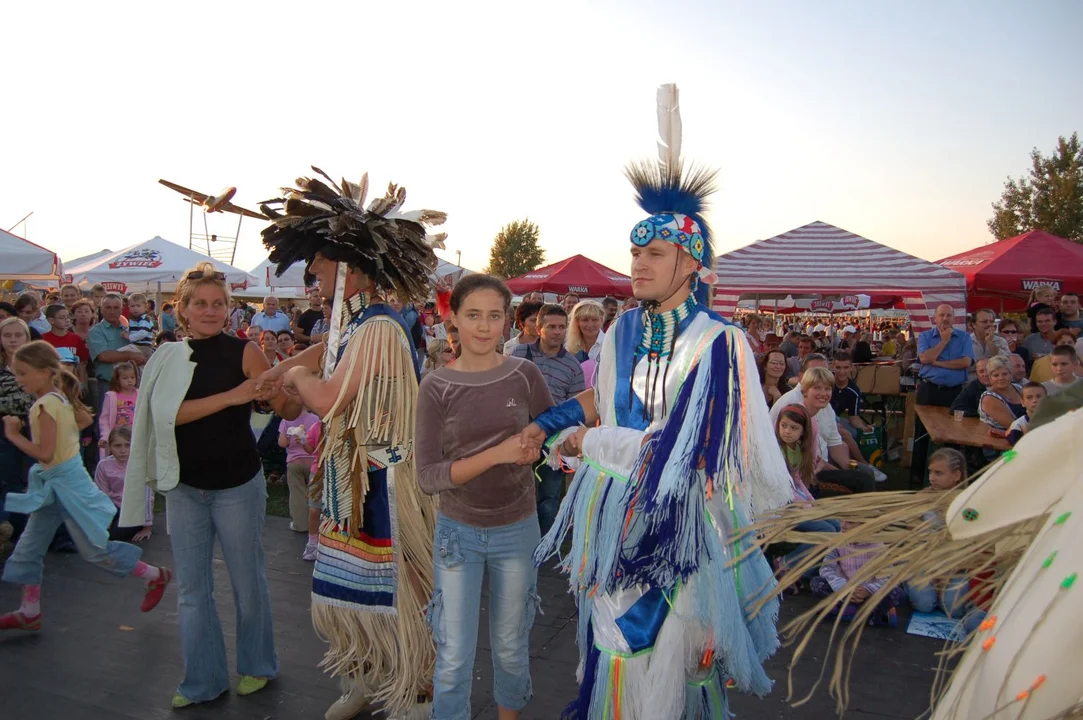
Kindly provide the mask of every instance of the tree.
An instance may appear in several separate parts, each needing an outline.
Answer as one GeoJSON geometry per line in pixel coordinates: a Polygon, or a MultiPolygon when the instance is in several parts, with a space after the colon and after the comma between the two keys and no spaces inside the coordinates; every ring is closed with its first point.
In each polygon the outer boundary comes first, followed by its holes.
{"type": "Polygon", "coordinates": [[[490,252],[490,262],[485,272],[504,279],[517,277],[537,268],[545,262],[545,254],[539,244],[539,231],[537,225],[527,219],[514,221],[504,226],[495,237],[490,252]]]}
{"type": "Polygon", "coordinates": [[[1068,139],[1059,136],[1057,149],[1051,157],[1045,157],[1035,147],[1031,153],[1032,165],[1029,178],[1008,178],[1000,200],[992,205],[995,214],[986,222],[990,231],[999,240],[1014,236],[1032,229],[1040,229],[1083,244],[1083,148],[1076,132],[1068,139]]]}

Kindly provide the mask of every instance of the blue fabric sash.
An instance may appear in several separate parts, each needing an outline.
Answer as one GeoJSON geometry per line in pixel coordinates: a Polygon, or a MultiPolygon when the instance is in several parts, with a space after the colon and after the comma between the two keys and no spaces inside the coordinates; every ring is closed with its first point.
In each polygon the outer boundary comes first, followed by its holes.
{"type": "Polygon", "coordinates": [[[109,497],[95,485],[85,469],[80,454],[51,468],[45,468],[40,464],[33,465],[30,470],[27,493],[10,493],[6,496],[5,509],[10,512],[29,514],[55,503],[61,505],[66,513],[78,526],[94,547],[102,549],[109,543],[109,527],[118,510],[109,497]]]}

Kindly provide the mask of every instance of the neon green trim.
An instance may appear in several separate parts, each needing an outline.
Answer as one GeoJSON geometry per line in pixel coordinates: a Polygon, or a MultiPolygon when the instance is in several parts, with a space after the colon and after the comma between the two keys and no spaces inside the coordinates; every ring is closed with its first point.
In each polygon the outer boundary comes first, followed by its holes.
{"type": "Polygon", "coordinates": [[[613,657],[617,657],[623,659],[631,659],[643,656],[652,652],[653,652],[654,648],[646,648],[640,651],[632,653],[627,653],[607,648],[599,644],[595,641],[595,647],[601,652],[613,657]]]}
{"type": "Polygon", "coordinates": [[[718,671],[718,667],[717,663],[712,663],[712,671],[706,678],[700,681],[690,681],[686,682],[686,685],[694,687],[702,687],[713,682],[718,671]]]}

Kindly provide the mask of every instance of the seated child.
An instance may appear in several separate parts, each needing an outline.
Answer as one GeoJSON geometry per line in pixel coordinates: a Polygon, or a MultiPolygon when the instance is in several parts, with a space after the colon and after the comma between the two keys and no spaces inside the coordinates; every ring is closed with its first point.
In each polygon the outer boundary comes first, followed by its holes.
{"type": "MultiPolygon", "coordinates": [[[[987,596],[976,603],[970,599],[971,591],[988,580],[988,574],[973,578],[962,576],[944,579],[938,578],[930,584],[907,584],[907,594],[912,608],[918,612],[932,612],[939,608],[949,617],[956,618],[967,617],[963,628],[969,633],[979,625],[986,613],[974,605],[986,605],[992,600],[987,596]]],[[[945,492],[956,488],[965,481],[967,473],[966,459],[961,452],[947,447],[933,453],[928,460],[929,481],[931,485],[922,492],[945,492]]],[[[944,519],[935,513],[929,512],[925,518],[937,529],[944,527],[944,519]]]]}
{"type": "Polygon", "coordinates": [[[131,439],[131,428],[127,426],[117,426],[112,429],[107,438],[107,448],[110,454],[98,462],[94,477],[95,484],[108,496],[118,510],[112,521],[109,531],[109,539],[127,542],[141,542],[151,537],[153,522],[154,499],[151,487],[146,487],[146,519],[143,527],[126,527],[122,528],[118,526],[119,515],[123,494],[125,474],[130,453],[131,439]]]}
{"type": "Polygon", "coordinates": [[[1021,392],[1023,406],[1026,412],[1014,421],[1010,427],[1007,437],[1008,442],[1013,446],[1017,443],[1028,430],[1030,420],[1036,411],[1041,400],[1047,396],[1047,390],[1043,384],[1035,382],[1028,382],[1023,388],[1021,392]]]}
{"type": "MultiPolygon", "coordinates": [[[[818,597],[829,597],[843,588],[865,563],[869,561],[882,546],[877,543],[851,543],[831,550],[824,559],[817,576],[811,579],[811,591],[818,597]]],[[[905,593],[901,587],[894,587],[879,604],[868,620],[869,625],[895,627],[898,621],[896,608],[904,601],[905,593]]],[[[841,611],[842,621],[850,622],[860,610],[859,606],[881,590],[887,580],[883,578],[874,578],[866,582],[853,593],[845,607],[834,609],[833,615],[841,611]]],[[[851,530],[854,524],[843,522],[842,531],[851,530]]]]}
{"type": "MultiPolygon", "coordinates": [[[[811,418],[803,405],[789,405],[780,412],[776,424],[776,437],[794,481],[794,493],[793,502],[809,505],[815,501],[811,489],[817,483],[815,475],[820,460],[817,456],[815,430],[811,418]]],[[[784,556],[776,557],[774,561],[776,576],[782,577],[793,567],[799,564],[803,555],[814,547],[810,544],[801,544],[784,556]]],[[[838,532],[840,526],[836,520],[822,519],[802,522],[795,529],[801,532],[838,532]]],[[[805,574],[804,579],[811,579],[818,571],[813,567],[805,574]]]]}

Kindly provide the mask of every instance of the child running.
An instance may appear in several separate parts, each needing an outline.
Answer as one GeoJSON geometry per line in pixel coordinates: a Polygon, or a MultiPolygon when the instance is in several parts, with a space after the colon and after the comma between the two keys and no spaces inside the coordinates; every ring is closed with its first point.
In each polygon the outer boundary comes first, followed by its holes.
{"type": "Polygon", "coordinates": [[[99,423],[99,438],[100,456],[103,460],[108,454],[108,438],[115,427],[132,427],[134,423],[134,415],[138,393],[138,373],[134,364],[130,362],[123,362],[115,365],[109,391],[105,393],[99,423]]]}
{"type": "Polygon", "coordinates": [[[110,523],[117,511],[113,503],[90,479],[79,456],[79,425],[85,426],[92,422],[91,414],[78,397],[78,380],[61,368],[56,350],[45,341],[34,341],[18,349],[14,358],[14,370],[17,381],[26,392],[37,398],[29,413],[31,440],[21,436],[22,421],[9,415],[3,418],[5,437],[37,462],[31,469],[27,493],[7,495],[7,508],[12,511],[30,514],[29,521],[4,569],[2,580],[23,586],[21,605],[17,611],[0,616],[0,630],[41,630],[40,598],[44,556],[57,529],[63,522],[84,559],[119,577],[135,576],[146,582],[142,611],[148,612],[158,605],[172,576],[168,569],[150,566],[140,560],[142,552],[138,546],[108,540],[110,523]]]}
{"type": "MultiPolygon", "coordinates": [[[[812,490],[816,482],[815,475],[819,461],[817,454],[814,424],[806,408],[801,405],[789,405],[779,412],[776,427],[776,437],[794,481],[794,502],[808,504],[814,502],[812,490]]],[[[802,544],[786,555],[775,558],[774,564],[777,577],[782,577],[788,573],[790,568],[800,563],[801,557],[812,548],[812,544],[802,544]]],[[[839,521],[829,519],[803,521],[795,528],[801,532],[839,532],[839,521]]],[[[817,569],[813,566],[804,577],[810,579],[816,575],[817,569]]],[[[794,592],[800,589],[794,586],[794,592]]]]}
{"type": "Polygon", "coordinates": [[[148,485],[146,489],[146,509],[145,522],[142,527],[119,527],[119,511],[122,503],[125,475],[131,447],[131,428],[126,426],[117,426],[111,431],[107,439],[108,443],[109,456],[100,461],[95,469],[94,482],[111,500],[118,511],[118,515],[114,517],[109,530],[109,539],[138,543],[150,538],[152,533],[154,500],[153,492],[148,485]]]}

